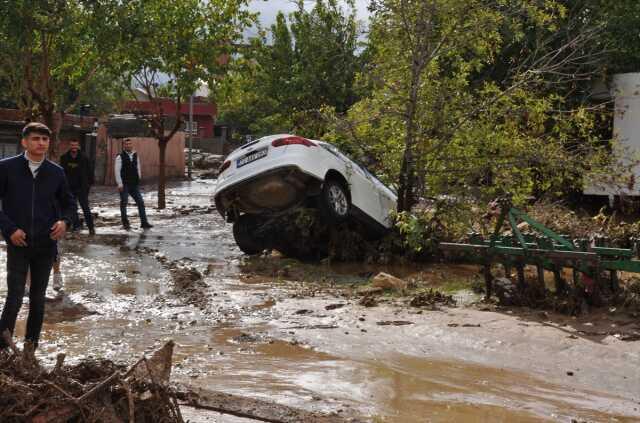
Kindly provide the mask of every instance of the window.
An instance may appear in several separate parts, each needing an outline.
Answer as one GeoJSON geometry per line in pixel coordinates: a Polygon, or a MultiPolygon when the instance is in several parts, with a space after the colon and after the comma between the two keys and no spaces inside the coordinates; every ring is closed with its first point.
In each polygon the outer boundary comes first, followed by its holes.
{"type": "Polygon", "coordinates": [[[185,133],[190,134],[193,136],[198,136],[198,123],[197,121],[193,121],[193,128],[191,128],[190,123],[192,123],[187,120],[185,122],[185,133]]]}

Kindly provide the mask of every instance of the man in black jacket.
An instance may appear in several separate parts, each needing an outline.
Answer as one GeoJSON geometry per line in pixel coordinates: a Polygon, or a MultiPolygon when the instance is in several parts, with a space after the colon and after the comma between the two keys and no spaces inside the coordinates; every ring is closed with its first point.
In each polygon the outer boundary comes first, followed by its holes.
{"type": "MultiPolygon", "coordinates": [[[[23,128],[21,143],[25,150],[24,154],[6,159],[0,161],[0,197],[2,201],[2,209],[0,213],[0,228],[7,244],[7,295],[0,319],[0,334],[7,330],[13,334],[18,313],[21,307],[24,294],[27,271],[30,270],[31,280],[29,295],[30,302],[25,337],[25,346],[37,347],[44,317],[45,293],[56,251],[57,241],[63,237],[71,222],[75,201],[68,187],[63,169],[45,158],[49,146],[51,133],[48,127],[39,123],[30,123],[23,128]]],[[[7,348],[5,340],[0,338],[0,348],[7,348]]]]}
{"type": "Polygon", "coordinates": [[[146,214],[144,202],[139,187],[140,182],[142,177],[140,161],[138,155],[133,149],[133,142],[129,139],[124,139],[122,152],[116,156],[115,163],[114,173],[120,196],[120,204],[122,225],[125,230],[130,230],[130,225],[127,214],[127,204],[129,195],[133,198],[138,208],[141,224],[141,228],[148,229],[153,227],[148,221],[146,214]]]}
{"type": "MultiPolygon", "coordinates": [[[[88,158],[80,150],[80,143],[77,141],[71,141],[69,151],[61,156],[60,163],[64,170],[71,191],[80,205],[82,209],[87,227],[91,236],[95,234],[93,219],[89,204],[88,198],[90,189],[93,183],[93,170],[88,158]]],[[[73,230],[81,229],[81,224],[77,211],[73,220],[73,230]]]]}

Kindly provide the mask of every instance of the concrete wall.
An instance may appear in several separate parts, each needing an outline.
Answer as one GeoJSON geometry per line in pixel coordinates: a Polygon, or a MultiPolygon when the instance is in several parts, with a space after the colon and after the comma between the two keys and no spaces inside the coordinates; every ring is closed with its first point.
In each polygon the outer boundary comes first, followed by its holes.
{"type": "MultiPolygon", "coordinates": [[[[106,137],[106,129],[101,128],[98,134],[96,165],[96,183],[102,183],[106,185],[115,185],[114,168],[116,155],[122,151],[122,139],[106,137]]],[[[152,138],[136,137],[129,137],[133,142],[133,148],[138,154],[141,162],[142,182],[146,183],[157,179],[159,174],[159,149],[157,140],[152,138]]],[[[166,153],[166,172],[167,178],[184,178],[185,168],[184,149],[185,145],[184,132],[179,132],[168,142],[166,153]]]]}
{"type": "MultiPolygon", "coordinates": [[[[216,138],[205,138],[207,139],[199,138],[193,138],[193,148],[201,150],[208,153],[220,155],[224,154],[224,140],[218,137],[216,138]]],[[[186,147],[188,147],[188,139],[186,142],[186,147]]]]}

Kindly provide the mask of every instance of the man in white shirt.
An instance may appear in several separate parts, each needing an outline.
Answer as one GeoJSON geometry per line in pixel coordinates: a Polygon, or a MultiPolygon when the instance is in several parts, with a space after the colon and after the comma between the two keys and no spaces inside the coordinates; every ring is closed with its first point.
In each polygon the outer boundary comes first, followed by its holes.
{"type": "Polygon", "coordinates": [[[140,160],[137,154],[133,149],[132,141],[128,138],[123,140],[123,151],[116,156],[114,173],[120,196],[120,204],[122,225],[125,230],[130,230],[130,224],[127,215],[127,203],[129,195],[133,198],[138,208],[141,224],[141,228],[148,229],[154,227],[148,222],[146,214],[144,202],[139,189],[139,185],[142,178],[140,160]]]}

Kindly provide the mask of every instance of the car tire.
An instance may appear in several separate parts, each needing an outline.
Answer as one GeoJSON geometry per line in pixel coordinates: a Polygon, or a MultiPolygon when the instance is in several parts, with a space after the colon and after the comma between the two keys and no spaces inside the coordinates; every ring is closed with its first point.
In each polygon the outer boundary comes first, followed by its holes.
{"type": "Polygon", "coordinates": [[[261,221],[258,216],[247,214],[239,216],[233,225],[233,233],[235,241],[241,251],[248,255],[253,255],[261,253],[265,248],[265,244],[261,237],[256,234],[256,230],[260,227],[261,221]]]}
{"type": "Polygon", "coordinates": [[[323,185],[321,195],[321,209],[325,217],[332,223],[340,223],[346,221],[349,215],[351,206],[350,198],[348,190],[341,182],[335,179],[327,179],[323,185]]]}

